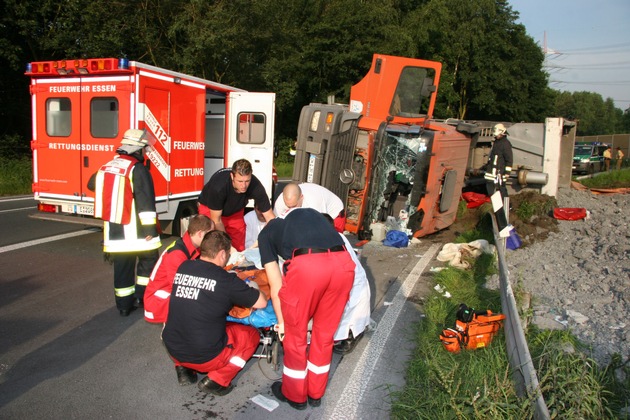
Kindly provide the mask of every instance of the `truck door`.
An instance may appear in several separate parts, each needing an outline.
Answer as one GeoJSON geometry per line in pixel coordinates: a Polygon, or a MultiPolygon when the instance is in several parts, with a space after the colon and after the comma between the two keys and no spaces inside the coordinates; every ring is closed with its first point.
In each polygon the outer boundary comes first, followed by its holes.
{"type": "MultiPolygon", "coordinates": [[[[92,174],[96,172],[101,165],[112,158],[119,138],[124,130],[129,127],[130,115],[129,97],[130,93],[129,75],[114,77],[77,77],[46,79],[32,79],[34,139],[34,181],[33,188],[36,196],[81,202],[85,201],[92,202],[94,195],[87,188],[87,183],[92,174]]],[[[68,212],[83,214],[91,214],[91,208],[82,208],[79,203],[76,207],[62,209],[68,212]]]]}
{"type": "Polygon", "coordinates": [[[254,174],[263,184],[269,197],[272,198],[273,141],[275,114],[275,93],[230,92],[227,103],[227,146],[226,160],[227,166],[231,166],[235,160],[244,158],[251,162],[254,174]]]}

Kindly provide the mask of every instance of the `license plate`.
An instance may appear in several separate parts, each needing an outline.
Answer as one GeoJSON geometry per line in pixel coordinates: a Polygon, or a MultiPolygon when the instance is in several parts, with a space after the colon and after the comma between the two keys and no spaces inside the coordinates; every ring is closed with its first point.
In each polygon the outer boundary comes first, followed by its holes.
{"type": "Polygon", "coordinates": [[[71,213],[75,214],[93,216],[94,214],[94,207],[90,205],[74,205],[64,204],[66,205],[62,205],[62,211],[66,213],[71,213]]]}

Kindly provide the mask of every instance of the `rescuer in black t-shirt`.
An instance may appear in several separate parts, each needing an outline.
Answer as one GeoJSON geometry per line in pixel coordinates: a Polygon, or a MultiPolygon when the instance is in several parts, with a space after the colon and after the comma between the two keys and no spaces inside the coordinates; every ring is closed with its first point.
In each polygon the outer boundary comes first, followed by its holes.
{"type": "Polygon", "coordinates": [[[245,249],[245,236],[246,226],[244,220],[244,210],[249,199],[254,199],[255,205],[263,215],[266,221],[272,220],[275,216],[272,210],[270,200],[261,182],[253,174],[251,163],[243,158],[234,162],[231,169],[225,168],[218,171],[213,175],[203,188],[198,200],[199,204],[199,213],[210,217],[214,222],[217,230],[225,231],[230,235],[234,248],[239,252],[245,249]]]}
{"type": "Polygon", "coordinates": [[[226,272],[224,268],[230,256],[230,239],[226,232],[212,231],[206,234],[200,246],[201,256],[199,260],[191,260],[183,262],[175,275],[166,324],[162,334],[162,338],[169,354],[174,361],[180,381],[182,376],[186,376],[190,379],[189,383],[195,383],[197,378],[196,372],[208,372],[198,385],[202,391],[224,396],[232,390],[231,381],[244,366],[258,346],[260,338],[259,332],[253,327],[241,324],[226,322],[226,316],[234,305],[245,307],[262,308],[266,307],[267,299],[259,290],[250,287],[233,273],[226,272]]]}
{"type": "Polygon", "coordinates": [[[319,406],[326,389],[333,349],[333,337],[337,329],[353,284],[355,264],[346,250],[342,239],[337,231],[318,211],[308,208],[294,208],[283,219],[277,218],[269,222],[259,235],[259,246],[261,257],[269,281],[272,301],[278,320],[279,337],[283,339],[284,363],[282,382],[275,382],[272,386],[272,392],[280,401],[287,402],[295,409],[306,409],[307,400],[313,406],[319,406]],[[307,351],[308,323],[313,320],[310,345],[307,351]],[[280,270],[278,256],[286,260],[283,267],[284,279],[280,270]]]}

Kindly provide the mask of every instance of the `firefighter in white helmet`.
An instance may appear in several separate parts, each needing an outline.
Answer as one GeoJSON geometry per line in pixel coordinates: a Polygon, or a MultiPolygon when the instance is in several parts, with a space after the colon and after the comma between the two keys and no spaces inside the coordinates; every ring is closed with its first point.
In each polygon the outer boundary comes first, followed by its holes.
{"type": "Polygon", "coordinates": [[[150,143],[147,130],[129,129],[125,133],[113,160],[102,166],[95,175],[95,217],[104,219],[104,252],[110,254],[113,261],[115,301],[121,316],[127,316],[135,309],[142,306],[145,288],[148,283],[150,275],[159,257],[158,249],[162,246],[158,232],[154,185],[150,172],[144,164],[144,150],[150,143]]]}
{"type": "Polygon", "coordinates": [[[488,195],[492,195],[498,187],[504,199],[508,195],[506,183],[512,170],[513,158],[512,146],[507,137],[507,129],[503,124],[499,123],[493,127],[492,135],[494,138],[488,161],[484,168],[486,172],[484,176],[487,182],[488,195]]]}

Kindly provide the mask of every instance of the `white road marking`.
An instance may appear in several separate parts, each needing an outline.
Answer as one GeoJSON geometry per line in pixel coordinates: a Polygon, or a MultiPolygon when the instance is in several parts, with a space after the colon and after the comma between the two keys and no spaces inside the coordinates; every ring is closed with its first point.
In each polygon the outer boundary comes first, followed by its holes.
{"type": "Polygon", "coordinates": [[[33,207],[16,208],[14,209],[0,210],[0,213],[5,213],[17,211],[26,210],[36,209],[38,207],[34,206],[31,206],[33,207]]]}
{"type": "Polygon", "coordinates": [[[365,392],[373,372],[385,349],[385,345],[402,310],[403,306],[407,300],[420,276],[426,267],[432,260],[440,247],[440,244],[433,244],[422,257],[407,277],[397,292],[395,297],[377,326],[344,388],[333,410],[332,419],[356,419],[358,406],[365,392]]]}
{"type": "Polygon", "coordinates": [[[54,236],[20,243],[3,247],[0,247],[0,254],[6,252],[12,251],[36,245],[47,243],[69,238],[80,236],[93,233],[96,231],[84,230],[54,236]]]}
{"type": "Polygon", "coordinates": [[[0,202],[6,202],[19,201],[34,200],[34,197],[32,196],[17,196],[19,197],[4,198],[0,198],[0,202]]]}

